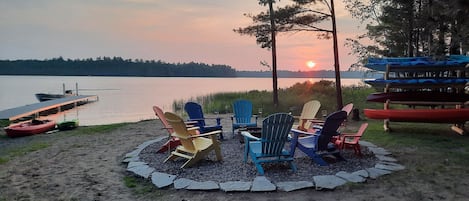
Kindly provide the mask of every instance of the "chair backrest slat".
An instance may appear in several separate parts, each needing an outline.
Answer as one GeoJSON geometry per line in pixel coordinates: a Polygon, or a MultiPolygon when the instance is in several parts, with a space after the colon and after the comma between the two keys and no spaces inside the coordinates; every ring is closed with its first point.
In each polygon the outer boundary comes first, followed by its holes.
{"type": "Polygon", "coordinates": [[[286,113],[277,113],[269,116],[263,120],[262,127],[261,135],[262,141],[262,153],[269,155],[280,155],[284,147],[285,143],[288,139],[288,134],[290,131],[294,122],[294,118],[290,115],[286,113]]]}
{"type": "Polygon", "coordinates": [[[236,123],[250,123],[251,121],[251,119],[253,107],[251,102],[247,100],[241,100],[238,100],[233,103],[233,109],[234,117],[236,121],[236,123]]]}
{"type": "Polygon", "coordinates": [[[199,103],[191,102],[187,102],[184,107],[184,109],[188,115],[190,119],[198,119],[197,122],[198,122],[198,126],[202,128],[206,126],[204,119],[203,111],[201,105],[197,104],[199,103]]]}
{"type": "Polygon", "coordinates": [[[168,122],[172,127],[174,131],[172,135],[179,138],[183,147],[188,150],[195,150],[195,147],[191,138],[189,138],[191,135],[188,131],[185,123],[184,120],[175,114],[170,112],[166,112],[164,115],[166,118],[168,122]]]}

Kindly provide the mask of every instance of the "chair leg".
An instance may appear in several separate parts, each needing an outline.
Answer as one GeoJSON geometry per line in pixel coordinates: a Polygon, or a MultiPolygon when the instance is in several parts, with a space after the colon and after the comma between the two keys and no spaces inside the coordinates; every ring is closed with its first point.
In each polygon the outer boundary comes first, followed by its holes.
{"type": "Polygon", "coordinates": [[[258,163],[256,160],[255,165],[257,170],[260,176],[263,176],[264,175],[264,171],[261,163],[258,163]]]}

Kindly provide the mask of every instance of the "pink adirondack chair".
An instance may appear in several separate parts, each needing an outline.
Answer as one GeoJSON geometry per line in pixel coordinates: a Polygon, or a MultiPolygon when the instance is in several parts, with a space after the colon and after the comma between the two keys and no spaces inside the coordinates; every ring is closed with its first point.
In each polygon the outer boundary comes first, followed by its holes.
{"type": "Polygon", "coordinates": [[[180,140],[178,138],[174,137],[171,136],[171,135],[174,131],[175,130],[171,127],[166,118],[162,109],[157,106],[153,106],[153,111],[154,109],[155,114],[159,119],[162,123],[164,127],[162,128],[167,130],[169,134],[169,140],[156,152],[159,153],[165,153],[163,152],[169,151],[181,144],[180,140]]]}
{"type": "Polygon", "coordinates": [[[360,139],[368,126],[368,123],[362,123],[358,131],[355,133],[341,133],[339,136],[334,142],[339,149],[342,150],[345,148],[353,148],[354,152],[357,156],[362,156],[361,149],[359,142],[360,139]]]}

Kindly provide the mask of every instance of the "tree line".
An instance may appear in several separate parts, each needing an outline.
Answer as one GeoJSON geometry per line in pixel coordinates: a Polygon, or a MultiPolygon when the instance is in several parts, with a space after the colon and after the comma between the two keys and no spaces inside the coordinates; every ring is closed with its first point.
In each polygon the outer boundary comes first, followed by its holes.
{"type": "Polygon", "coordinates": [[[190,62],[188,63],[169,63],[158,60],[159,61],[136,59],[138,60],[125,59],[118,57],[99,57],[95,59],[90,58],[86,59],[64,59],[61,57],[57,58],[42,60],[0,60],[0,75],[45,75],[68,76],[128,76],[151,77],[172,77],[176,76],[181,77],[236,77],[236,70],[227,65],[219,65],[190,62]]]}

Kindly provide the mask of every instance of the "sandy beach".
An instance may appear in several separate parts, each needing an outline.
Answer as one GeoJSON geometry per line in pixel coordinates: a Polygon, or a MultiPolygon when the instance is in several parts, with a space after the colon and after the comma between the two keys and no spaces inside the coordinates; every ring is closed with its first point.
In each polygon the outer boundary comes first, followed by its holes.
{"type": "MultiPolygon", "coordinates": [[[[245,200],[348,200],[465,200],[469,195],[464,189],[469,185],[468,175],[435,174],[432,178],[414,174],[415,170],[420,163],[411,148],[392,150],[393,154],[407,169],[373,180],[369,180],[364,184],[352,184],[342,186],[332,191],[317,191],[313,189],[307,189],[291,192],[253,193],[249,192],[229,193],[218,191],[211,192],[149,188],[144,192],[139,192],[124,185],[124,177],[132,175],[126,171],[126,167],[122,160],[125,154],[131,151],[141,143],[167,134],[158,120],[149,120],[126,125],[110,132],[105,132],[88,135],[69,135],[65,132],[46,134],[14,139],[3,137],[0,141],[2,149],[0,156],[4,155],[4,150],[12,149],[16,146],[22,146],[32,142],[50,144],[45,148],[12,158],[7,162],[0,165],[0,200],[245,200]]],[[[148,180],[139,179],[139,185],[151,186],[148,180]]],[[[226,118],[224,122],[231,123],[226,118]]]]}

